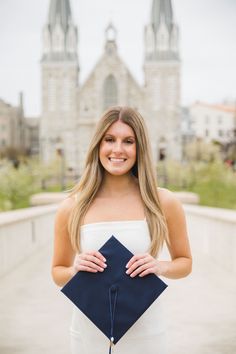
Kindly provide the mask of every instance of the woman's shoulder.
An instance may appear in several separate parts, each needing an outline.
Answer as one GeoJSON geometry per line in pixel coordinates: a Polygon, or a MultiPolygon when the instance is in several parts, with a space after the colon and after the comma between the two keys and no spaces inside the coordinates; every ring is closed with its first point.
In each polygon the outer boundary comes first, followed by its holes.
{"type": "Polygon", "coordinates": [[[68,219],[71,212],[76,204],[76,198],[73,196],[68,196],[62,201],[61,201],[58,207],[57,212],[57,217],[58,217],[65,220],[68,219]]]}
{"type": "Polygon", "coordinates": [[[163,201],[164,202],[171,201],[171,200],[176,198],[173,192],[166,188],[158,187],[158,193],[159,199],[163,201]]]}
{"type": "Polygon", "coordinates": [[[164,213],[166,217],[167,217],[174,214],[178,209],[182,209],[182,205],[180,201],[173,192],[165,188],[162,188],[158,187],[158,194],[161,206],[164,213]]]}

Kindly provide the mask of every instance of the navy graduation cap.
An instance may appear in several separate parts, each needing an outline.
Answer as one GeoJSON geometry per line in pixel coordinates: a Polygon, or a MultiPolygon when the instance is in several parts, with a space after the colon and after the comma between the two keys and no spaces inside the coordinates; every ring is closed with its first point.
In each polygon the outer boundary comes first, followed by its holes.
{"type": "Polygon", "coordinates": [[[126,274],[126,265],[133,255],[128,249],[113,236],[108,239],[108,240],[99,250],[106,259],[107,268],[102,272],[94,273],[79,271],[61,290],[110,340],[110,353],[112,344],[116,344],[120,339],[166,288],[167,286],[163,281],[154,274],[150,274],[144,277],[137,276],[133,278],[126,274]]]}

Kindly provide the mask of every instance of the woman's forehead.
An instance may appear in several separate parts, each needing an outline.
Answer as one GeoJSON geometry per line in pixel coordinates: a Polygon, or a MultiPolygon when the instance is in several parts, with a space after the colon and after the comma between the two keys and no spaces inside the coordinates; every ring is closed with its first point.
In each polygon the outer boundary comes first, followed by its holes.
{"type": "Polygon", "coordinates": [[[126,135],[135,137],[135,135],[133,129],[127,124],[121,121],[116,121],[108,128],[105,134],[117,135],[121,134],[122,135],[126,135]]]}

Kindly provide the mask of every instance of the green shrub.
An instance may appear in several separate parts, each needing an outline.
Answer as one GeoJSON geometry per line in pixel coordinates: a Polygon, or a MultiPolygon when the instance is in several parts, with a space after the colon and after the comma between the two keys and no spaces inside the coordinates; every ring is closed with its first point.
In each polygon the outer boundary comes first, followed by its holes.
{"type": "Polygon", "coordinates": [[[7,210],[19,208],[28,206],[28,200],[31,194],[32,194],[36,191],[34,180],[34,176],[30,173],[29,168],[26,164],[22,164],[22,166],[17,169],[13,167],[11,163],[6,162],[1,166],[0,173],[0,210],[7,210]]]}
{"type": "Polygon", "coordinates": [[[236,209],[236,173],[229,167],[219,160],[214,160],[210,162],[197,161],[189,163],[180,163],[172,161],[165,161],[158,165],[157,170],[157,174],[159,185],[174,191],[177,190],[184,190],[194,192],[198,194],[200,198],[200,204],[216,207],[236,209]]]}
{"type": "Polygon", "coordinates": [[[15,168],[12,163],[7,160],[0,160],[0,211],[16,209],[30,206],[29,201],[31,195],[43,191],[61,191],[60,180],[60,162],[58,158],[48,164],[44,164],[36,158],[24,159],[26,158],[20,160],[19,166],[15,168]]]}

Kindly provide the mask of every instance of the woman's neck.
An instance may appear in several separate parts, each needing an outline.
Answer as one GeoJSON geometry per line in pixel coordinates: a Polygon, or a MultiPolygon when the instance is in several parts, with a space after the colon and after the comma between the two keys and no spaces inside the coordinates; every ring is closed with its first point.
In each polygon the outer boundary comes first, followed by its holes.
{"type": "Polygon", "coordinates": [[[133,175],[129,174],[129,175],[116,176],[108,174],[105,174],[103,178],[103,182],[99,192],[100,197],[110,197],[114,198],[123,197],[133,191],[137,189],[137,183],[136,179],[133,175]]]}

